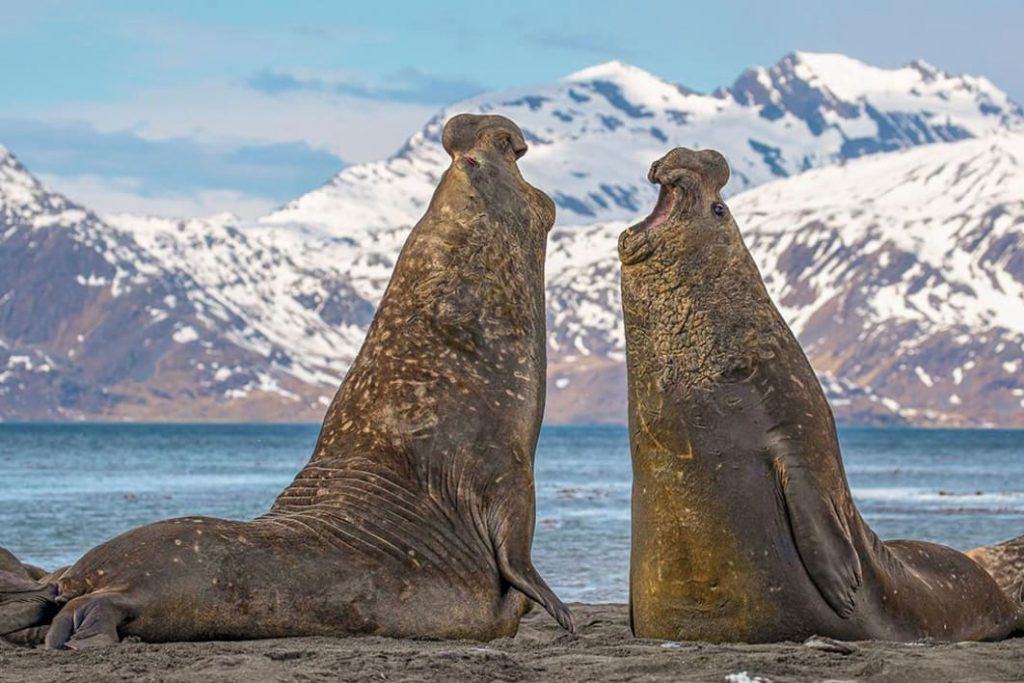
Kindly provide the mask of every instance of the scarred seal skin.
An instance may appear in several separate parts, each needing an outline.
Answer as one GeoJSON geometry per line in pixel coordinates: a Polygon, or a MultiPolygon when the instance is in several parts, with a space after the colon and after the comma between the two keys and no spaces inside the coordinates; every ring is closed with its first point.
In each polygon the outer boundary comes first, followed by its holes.
{"type": "Polygon", "coordinates": [[[1024,626],[1021,604],[1011,599],[982,567],[962,553],[941,545],[911,541],[882,542],[863,521],[853,502],[841,460],[833,416],[810,364],[771,300],[720,192],[730,173],[720,153],[676,148],[652,165],[649,178],[662,186],[653,215],[622,233],[619,244],[627,354],[630,434],[633,468],[630,604],[632,627],[637,637],[746,642],[800,641],[815,634],[839,639],[976,640],[1004,638],[1024,626]]]}
{"type": "Polygon", "coordinates": [[[56,580],[57,602],[63,604],[45,639],[48,647],[105,645],[131,635],[149,642],[352,634],[482,640],[514,635],[530,599],[543,605],[566,629],[574,630],[572,615],[535,570],[530,555],[535,517],[533,458],[542,417],[545,392],[544,264],[547,234],[554,221],[554,202],[523,179],[516,164],[527,148],[518,126],[502,116],[456,115],[444,128],[443,143],[452,159],[424,215],[409,236],[363,346],[328,410],[312,458],[263,517],[247,522],[197,517],[168,520],[135,529],[95,548],[56,580]]]}

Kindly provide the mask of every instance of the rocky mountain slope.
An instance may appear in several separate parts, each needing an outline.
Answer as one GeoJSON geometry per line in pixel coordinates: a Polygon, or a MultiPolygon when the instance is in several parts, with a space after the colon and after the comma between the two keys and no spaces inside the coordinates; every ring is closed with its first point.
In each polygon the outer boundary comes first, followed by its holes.
{"type": "MultiPolygon", "coordinates": [[[[768,287],[819,372],[840,420],[859,423],[902,422],[933,425],[1024,425],[1024,134],[1010,133],[862,159],[761,186],[735,196],[729,203],[768,287]]],[[[574,400],[552,400],[570,420],[587,395],[622,396],[622,318],[604,315],[618,310],[618,271],[613,249],[623,222],[581,228],[563,228],[552,236],[552,268],[549,292],[557,336],[550,341],[559,361],[551,377],[555,391],[569,392],[574,400]],[[579,252],[604,255],[584,263],[572,257],[579,252]]],[[[615,415],[622,405],[607,406],[615,415]]]]}
{"type": "Polygon", "coordinates": [[[359,345],[407,232],[420,215],[447,160],[438,140],[444,120],[457,111],[503,112],[521,123],[531,143],[523,174],[557,199],[560,218],[549,245],[549,421],[622,421],[625,416],[623,349],[615,240],[623,225],[650,210],[656,194],[645,178],[648,163],[673,145],[719,148],[728,155],[734,170],[730,203],[773,293],[821,374],[841,420],[856,422],[910,422],[926,424],[1010,424],[1023,426],[1021,364],[1024,328],[1023,139],[1021,109],[985,78],[949,75],[920,61],[893,71],[872,68],[843,56],[796,53],[772,67],[747,70],[731,88],[702,96],[620,63],[602,64],[546,86],[481,96],[441,111],[390,160],[346,169],[328,183],[251,225],[228,216],[176,221],[125,215],[100,218],[43,188],[5,152],[0,179],[0,411],[1,418],[318,419],[359,345]]]}
{"type": "Polygon", "coordinates": [[[571,225],[633,218],[653,201],[655,193],[645,178],[649,163],[673,146],[707,147],[723,151],[734,170],[727,191],[734,193],[777,178],[864,155],[975,137],[1024,122],[1022,109],[985,78],[949,74],[920,61],[896,70],[878,69],[841,55],[793,53],[772,67],[746,70],[731,87],[706,96],[616,61],[585,69],[553,84],[479,96],[442,109],[389,160],[346,168],[326,185],[295,200],[261,221],[271,225],[299,225],[334,235],[352,237],[377,228],[413,223],[418,219],[448,158],[439,143],[444,121],[457,112],[501,112],[520,124],[532,149],[521,163],[525,175],[557,200],[560,224],[571,225]]]}
{"type": "Polygon", "coordinates": [[[204,418],[227,419],[305,418],[323,408],[316,396],[298,397],[309,392],[309,385],[276,361],[285,356],[282,347],[253,327],[245,312],[166,257],[165,253],[147,250],[133,235],[119,230],[84,208],[46,189],[6,150],[0,147],[0,415],[4,419],[204,418]]]}

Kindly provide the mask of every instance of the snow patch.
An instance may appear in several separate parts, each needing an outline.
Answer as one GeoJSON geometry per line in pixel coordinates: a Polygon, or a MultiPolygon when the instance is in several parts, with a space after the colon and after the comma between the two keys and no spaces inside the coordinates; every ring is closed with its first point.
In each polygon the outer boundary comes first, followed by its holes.
{"type": "Polygon", "coordinates": [[[186,326],[176,330],[172,335],[172,339],[179,344],[187,344],[195,341],[199,339],[199,336],[195,329],[191,326],[186,326]]]}

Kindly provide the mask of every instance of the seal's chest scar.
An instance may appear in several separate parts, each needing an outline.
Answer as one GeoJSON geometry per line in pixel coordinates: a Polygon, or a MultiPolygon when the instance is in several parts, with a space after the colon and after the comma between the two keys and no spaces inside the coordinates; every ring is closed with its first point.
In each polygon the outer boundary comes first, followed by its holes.
{"type": "Polygon", "coordinates": [[[636,412],[640,423],[640,432],[637,439],[638,449],[652,462],[666,467],[679,460],[694,460],[695,454],[689,436],[689,431],[685,423],[677,418],[672,418],[670,413],[666,416],[663,401],[659,396],[659,404],[655,409],[645,406],[636,412]],[[669,425],[661,423],[672,421],[669,425]]]}

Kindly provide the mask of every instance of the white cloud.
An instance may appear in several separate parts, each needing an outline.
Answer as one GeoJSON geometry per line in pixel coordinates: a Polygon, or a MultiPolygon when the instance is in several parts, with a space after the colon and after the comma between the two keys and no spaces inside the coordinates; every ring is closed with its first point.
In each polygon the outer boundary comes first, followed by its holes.
{"type": "Polygon", "coordinates": [[[274,208],[277,203],[268,199],[228,190],[201,191],[187,195],[145,196],[138,193],[139,181],[129,178],[112,178],[96,176],[58,176],[39,174],[40,178],[48,187],[93,210],[100,214],[133,213],[169,217],[198,217],[229,211],[246,220],[264,215],[274,208]]]}
{"type": "Polygon", "coordinates": [[[71,121],[86,122],[102,133],[127,130],[147,139],[192,138],[210,142],[239,141],[269,143],[302,141],[313,147],[330,151],[350,164],[385,158],[396,150],[436,112],[437,106],[362,99],[330,92],[296,92],[281,96],[267,95],[240,84],[227,86],[214,84],[143,91],[128,99],[110,103],[67,103],[51,108],[34,107],[9,109],[8,114],[54,123],[71,121]]]}
{"type": "MultiPolygon", "coordinates": [[[[11,107],[7,113],[50,124],[86,123],[100,133],[129,132],[145,140],[188,140],[226,148],[248,143],[261,144],[304,142],[312,148],[330,151],[348,164],[384,159],[395,151],[436,112],[436,106],[368,100],[333,93],[297,92],[277,97],[258,92],[242,84],[227,86],[209,84],[200,86],[145,91],[119,102],[63,104],[59,107],[11,107]]],[[[263,215],[284,202],[280,199],[233,190],[159,191],[135,178],[100,176],[83,167],[81,173],[67,174],[46,173],[43,168],[32,169],[53,188],[99,213],[133,212],[164,216],[198,216],[230,211],[246,219],[263,215]]]]}

